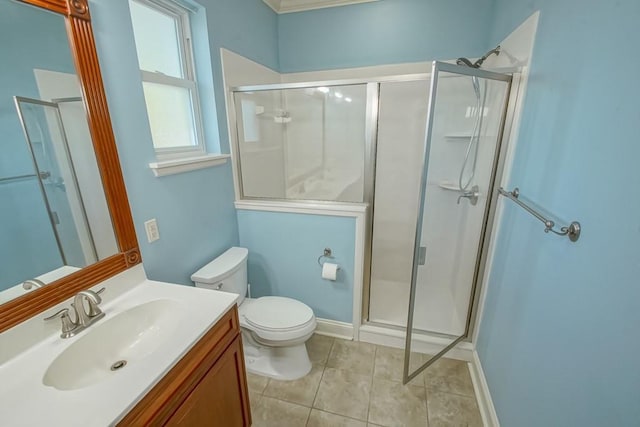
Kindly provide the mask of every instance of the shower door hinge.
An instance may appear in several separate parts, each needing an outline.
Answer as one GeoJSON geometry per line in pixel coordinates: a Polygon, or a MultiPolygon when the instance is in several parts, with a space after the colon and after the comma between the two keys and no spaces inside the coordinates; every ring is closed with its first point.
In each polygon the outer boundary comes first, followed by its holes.
{"type": "Polygon", "coordinates": [[[425,265],[426,261],[426,247],[422,246],[420,248],[419,246],[418,257],[418,265],[425,265]]]}

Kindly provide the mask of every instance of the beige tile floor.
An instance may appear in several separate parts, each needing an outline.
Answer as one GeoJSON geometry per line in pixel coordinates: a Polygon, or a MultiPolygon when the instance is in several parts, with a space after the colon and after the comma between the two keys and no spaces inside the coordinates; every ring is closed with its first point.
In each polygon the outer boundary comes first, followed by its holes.
{"type": "Polygon", "coordinates": [[[253,422],[254,427],[364,427],[368,426],[401,427],[478,426],[482,424],[468,368],[466,363],[449,359],[441,359],[406,386],[402,386],[403,350],[315,335],[308,341],[307,346],[313,365],[312,371],[305,377],[296,381],[279,381],[252,374],[248,375],[249,388],[253,422]]]}

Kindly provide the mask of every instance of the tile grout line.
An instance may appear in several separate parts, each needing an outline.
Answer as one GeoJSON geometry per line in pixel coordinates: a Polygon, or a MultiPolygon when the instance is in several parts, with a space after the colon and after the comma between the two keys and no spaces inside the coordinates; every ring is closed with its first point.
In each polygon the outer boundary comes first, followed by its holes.
{"type": "Polygon", "coordinates": [[[428,427],[430,423],[429,418],[429,407],[428,403],[429,397],[429,390],[426,383],[426,375],[424,379],[425,399],[426,421],[426,423],[427,427],[428,427]]]}
{"type": "Polygon", "coordinates": [[[469,398],[478,400],[475,394],[471,395],[465,394],[444,390],[436,387],[425,387],[427,390],[431,389],[436,392],[440,393],[449,394],[461,397],[469,398]]]}
{"type": "MultiPolygon", "coordinates": [[[[337,416],[341,418],[345,418],[351,420],[361,422],[365,422],[363,423],[368,424],[368,421],[363,420],[358,418],[354,418],[353,416],[349,416],[330,411],[328,410],[316,408],[312,408],[319,412],[322,412],[337,416]]],[[[378,424],[375,425],[378,426],[378,424]]],[[[383,427],[385,426],[380,426],[383,427]]]]}
{"type": "Polygon", "coordinates": [[[310,418],[310,413],[311,415],[312,408],[309,408],[309,410],[304,424],[306,425],[304,426],[307,426],[309,422],[310,418]]]}
{"type": "Polygon", "coordinates": [[[326,358],[322,367],[322,374],[315,393],[311,406],[307,420],[307,421],[304,426],[308,425],[310,418],[311,410],[316,409],[320,410],[321,409],[315,408],[315,404],[319,390],[323,380],[325,371],[326,371],[327,364],[335,343],[335,338],[333,338],[332,343],[326,358]]]}
{"type": "MultiPolygon", "coordinates": [[[[429,427],[430,423],[429,410],[429,389],[428,385],[427,380],[428,375],[427,372],[430,368],[427,368],[423,371],[422,376],[422,381],[425,391],[425,399],[426,423],[427,427],[429,427]]],[[[422,358],[422,362],[425,363],[426,357],[427,356],[423,354],[422,358]]]]}
{"type": "Polygon", "coordinates": [[[378,348],[378,346],[374,344],[373,366],[372,365],[371,378],[371,383],[369,392],[368,403],[367,408],[366,423],[369,424],[369,419],[371,404],[371,400],[373,389],[373,381],[375,373],[375,367],[378,348]]]}

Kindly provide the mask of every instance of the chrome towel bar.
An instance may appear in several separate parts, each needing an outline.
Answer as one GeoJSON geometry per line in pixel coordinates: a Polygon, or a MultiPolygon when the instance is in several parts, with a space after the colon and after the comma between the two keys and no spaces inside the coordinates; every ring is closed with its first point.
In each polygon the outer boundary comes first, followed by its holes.
{"type": "Polygon", "coordinates": [[[30,174],[15,176],[0,178],[0,184],[5,183],[9,183],[15,181],[38,177],[43,180],[49,178],[51,175],[51,173],[47,171],[43,171],[36,174],[30,174]]]}
{"type": "Polygon", "coordinates": [[[581,232],[581,226],[579,222],[574,221],[567,227],[561,227],[559,232],[554,229],[555,225],[554,221],[548,219],[538,212],[523,202],[519,198],[520,190],[516,187],[513,191],[509,192],[500,187],[498,191],[500,195],[504,196],[513,201],[543,223],[545,227],[544,231],[547,233],[551,231],[555,234],[562,236],[568,236],[571,241],[575,242],[579,239],[581,232]]]}
{"type": "Polygon", "coordinates": [[[0,178],[0,183],[7,183],[15,181],[22,180],[30,178],[34,178],[38,176],[35,174],[29,174],[27,175],[23,175],[15,176],[0,178]]]}

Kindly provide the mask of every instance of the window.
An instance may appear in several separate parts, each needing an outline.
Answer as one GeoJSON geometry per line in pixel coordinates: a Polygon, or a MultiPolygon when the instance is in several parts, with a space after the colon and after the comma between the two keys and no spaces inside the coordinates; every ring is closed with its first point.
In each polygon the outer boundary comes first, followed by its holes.
{"type": "Polygon", "coordinates": [[[158,158],[165,159],[196,156],[205,152],[202,124],[191,44],[190,11],[170,0],[130,0],[130,7],[138,60],[140,65],[144,92],[154,147],[158,158]]]}

